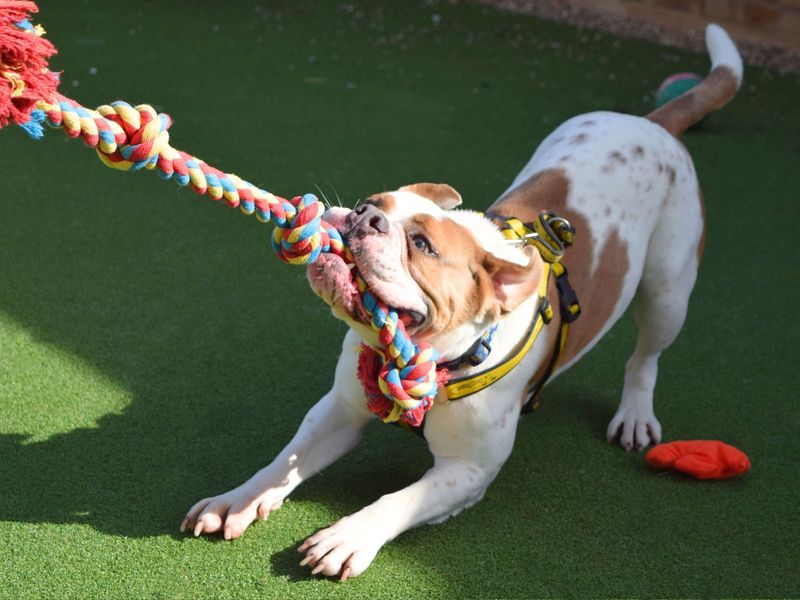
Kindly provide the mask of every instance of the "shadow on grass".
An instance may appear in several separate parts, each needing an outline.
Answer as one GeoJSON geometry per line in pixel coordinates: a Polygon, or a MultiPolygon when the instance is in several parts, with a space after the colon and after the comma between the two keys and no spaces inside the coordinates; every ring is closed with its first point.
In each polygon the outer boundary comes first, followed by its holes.
{"type": "Polygon", "coordinates": [[[297,552],[297,547],[302,543],[303,539],[299,539],[293,544],[274,554],[270,557],[271,571],[273,575],[286,578],[293,583],[310,580],[316,577],[310,573],[310,569],[299,565],[302,555],[297,552]]]}
{"type": "MultiPolygon", "coordinates": [[[[60,198],[59,212],[43,214],[30,205],[5,202],[0,227],[0,270],[5,282],[0,288],[0,307],[36,344],[53,345],[123,388],[132,400],[121,413],[102,416],[92,428],[83,427],[57,433],[42,441],[28,442],[21,433],[0,434],[0,521],[85,524],[106,533],[131,537],[174,535],[185,512],[197,499],[225,491],[240,483],[276,455],[293,434],[304,413],[329,387],[344,329],[330,317],[328,310],[309,292],[302,270],[281,265],[267,251],[267,228],[250,226],[185,193],[164,202],[162,182],[141,177],[132,188],[121,188],[116,178],[90,163],[70,176],[57,160],[63,149],[55,143],[41,147],[45,163],[54,165],[53,176],[39,182],[40,195],[60,198]],[[85,194],[102,199],[113,189],[115,201],[88,203],[81,194],[59,195],[61,185],[91,180],[85,194]]],[[[404,457],[412,443],[418,466],[428,456],[423,441],[405,442],[405,432],[382,430],[335,472],[343,476],[303,486],[303,495],[341,506],[341,516],[414,480],[425,467],[386,470],[382,465],[396,463],[397,443],[403,444],[404,457]]],[[[610,414],[593,400],[575,402],[573,389],[561,386],[544,391],[545,406],[558,406],[562,427],[585,421],[590,436],[602,436],[610,414]]],[[[42,385],[26,379],[26,364],[10,364],[15,386],[35,401],[31,412],[63,404],[60,386],[86,386],[79,376],[57,373],[42,385]]],[[[3,163],[11,171],[25,171],[25,161],[16,157],[12,144],[3,163]]]]}
{"type": "MultiPolygon", "coordinates": [[[[319,375],[309,381],[297,367],[275,364],[273,353],[283,343],[270,327],[243,322],[238,316],[257,296],[270,294],[260,277],[242,268],[230,276],[238,281],[214,280],[215,264],[201,265],[184,254],[185,237],[173,235],[158,259],[158,269],[137,269],[133,253],[127,266],[95,278],[92,265],[82,278],[57,272],[66,265],[40,262],[35,282],[20,272],[13,299],[6,296],[0,305],[41,341],[54,343],[87,360],[131,390],[133,399],[122,413],[103,416],[94,428],[78,428],[30,444],[22,434],[0,435],[0,520],[39,523],[84,523],[106,533],[131,537],[178,535],[177,527],[185,511],[199,498],[228,490],[268,462],[288,442],[303,414],[327,386],[337,351],[319,353],[319,375]],[[53,308],[40,298],[71,298],[52,319],[53,308]],[[228,297],[232,310],[214,311],[218,297],[228,297]],[[206,292],[199,296],[190,278],[201,277],[206,292]],[[135,289],[159,288],[165,294],[135,293],[135,289]],[[228,294],[228,286],[246,291],[234,299],[228,294]],[[95,302],[94,311],[79,308],[95,302]],[[95,303],[97,298],[108,297],[108,303],[95,303]],[[163,275],[151,281],[153,271],[163,275]],[[181,307],[177,320],[173,307],[181,307]]],[[[302,488],[302,494],[331,504],[343,516],[380,496],[410,483],[423,471],[414,468],[400,474],[384,472],[380,464],[392,461],[397,443],[404,443],[408,433],[380,428],[338,473],[345,477],[311,481],[302,488]],[[355,484],[362,491],[354,495],[350,490],[355,484]]],[[[591,436],[602,435],[609,415],[605,409],[590,401],[576,403],[567,391],[544,390],[545,406],[559,406],[565,424],[584,420],[591,436]]],[[[273,568],[282,575],[306,579],[307,571],[297,567],[294,547],[273,556],[273,568]]],[[[339,333],[334,325],[323,347],[337,349],[339,333]]],[[[412,437],[418,461],[427,456],[424,442],[412,437]]],[[[99,244],[113,246],[114,227],[99,244]]],[[[312,315],[321,322],[331,319],[325,314],[312,315]]],[[[57,253],[45,243],[39,251],[57,253]]],[[[290,310],[279,304],[274,311],[290,310]]],[[[538,419],[537,412],[525,419],[538,419]]]]}
{"type": "MultiPolygon", "coordinates": [[[[41,442],[16,433],[0,434],[0,521],[43,523],[84,523],[108,533],[134,537],[173,534],[186,510],[198,499],[231,488],[268,462],[290,438],[304,413],[330,385],[341,333],[322,304],[308,292],[303,270],[282,266],[267,251],[267,228],[248,228],[232,217],[227,223],[214,206],[194,206],[187,218],[187,203],[152,200],[152,206],[132,191],[120,190],[116,202],[138,207],[122,215],[109,203],[83,207],[77,194],[59,207],[69,218],[5,204],[0,229],[1,308],[33,343],[17,364],[3,364],[12,375],[8,391],[20,395],[0,404],[0,419],[12,399],[24,411],[47,411],[58,405],[58,415],[71,414],[65,398],[99,393],[82,378],[84,373],[54,373],[45,381],[30,381],[25,359],[37,360],[37,346],[57,346],[73,363],[87,366],[123,389],[132,400],[120,413],[103,415],[91,429],[76,415],[82,427],[53,435],[41,442]],[[286,332],[306,325],[315,331],[315,371],[309,375],[302,354],[308,341],[286,332]],[[283,356],[301,357],[287,363],[283,356]]],[[[42,183],[41,194],[56,196],[59,185],[49,180],[42,183]]]]}
{"type": "MultiPolygon", "coordinates": [[[[199,499],[232,488],[270,461],[290,439],[308,408],[330,387],[343,329],[307,288],[303,270],[280,265],[266,250],[266,228],[248,229],[235,219],[225,222],[214,205],[193,206],[189,216],[180,201],[165,206],[156,198],[151,211],[141,198],[126,197],[118,201],[144,205],[139,212],[128,212],[123,222],[109,204],[87,210],[76,197],[62,210],[78,215],[70,223],[29,210],[7,210],[0,225],[0,236],[8,242],[0,250],[0,269],[7,284],[0,287],[0,307],[33,341],[33,356],[38,345],[53,345],[125,389],[131,400],[121,413],[102,416],[94,425],[54,434],[43,441],[29,441],[20,433],[0,434],[0,520],[36,523],[83,523],[105,533],[130,537],[174,535],[186,510],[199,499]],[[308,370],[307,355],[313,357],[313,370],[308,370]],[[237,260],[241,256],[255,256],[260,260],[237,260]]],[[[338,477],[310,487],[318,500],[341,505],[343,516],[375,498],[374,491],[394,489],[398,476],[385,473],[380,462],[391,460],[390,438],[342,466],[338,477]],[[357,472],[366,458],[372,476],[357,472]],[[349,492],[354,486],[364,490],[363,496],[349,492]]],[[[56,372],[48,382],[26,381],[26,364],[9,364],[14,388],[31,401],[31,412],[63,404],[59,386],[85,386],[85,395],[97,392],[78,375],[56,372]]]]}

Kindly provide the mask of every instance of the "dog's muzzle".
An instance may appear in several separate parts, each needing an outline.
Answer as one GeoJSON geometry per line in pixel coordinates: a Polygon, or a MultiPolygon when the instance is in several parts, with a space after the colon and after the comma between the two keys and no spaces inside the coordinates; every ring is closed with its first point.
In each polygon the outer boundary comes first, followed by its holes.
{"type": "Polygon", "coordinates": [[[372,235],[385,235],[389,233],[390,228],[390,224],[385,214],[378,208],[370,204],[363,204],[352,211],[347,217],[345,222],[348,238],[363,238],[372,235]]]}

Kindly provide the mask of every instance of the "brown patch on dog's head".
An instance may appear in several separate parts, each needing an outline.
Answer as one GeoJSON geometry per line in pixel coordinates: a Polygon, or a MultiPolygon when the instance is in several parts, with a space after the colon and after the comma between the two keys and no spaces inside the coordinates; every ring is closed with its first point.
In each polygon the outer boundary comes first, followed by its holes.
{"type": "Polygon", "coordinates": [[[454,188],[447,184],[435,183],[416,183],[399,188],[399,191],[406,191],[414,193],[433,202],[438,206],[444,210],[449,210],[458,206],[462,203],[462,197],[454,188]]]}
{"type": "Polygon", "coordinates": [[[396,205],[396,200],[391,193],[378,193],[370,196],[365,199],[364,202],[375,206],[384,212],[388,214],[392,212],[396,205]]]}
{"type": "Polygon", "coordinates": [[[408,244],[408,271],[426,295],[428,316],[420,333],[421,337],[430,338],[449,332],[470,321],[496,320],[511,311],[535,293],[543,272],[541,262],[533,252],[528,254],[529,262],[523,266],[498,257],[484,249],[466,227],[448,218],[440,219],[430,215],[414,215],[404,223],[408,244]]]}
{"type": "Polygon", "coordinates": [[[406,213],[408,202],[403,203],[404,194],[398,192],[409,193],[431,202],[443,210],[449,210],[458,206],[462,203],[462,197],[453,187],[447,184],[435,183],[417,183],[404,186],[395,191],[390,191],[373,194],[366,198],[364,202],[375,206],[390,216],[396,211],[406,213]]]}

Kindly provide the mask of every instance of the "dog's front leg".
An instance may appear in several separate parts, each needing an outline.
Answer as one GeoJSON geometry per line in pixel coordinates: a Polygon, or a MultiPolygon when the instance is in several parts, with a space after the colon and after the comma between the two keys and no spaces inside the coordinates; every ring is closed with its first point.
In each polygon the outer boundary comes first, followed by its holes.
{"type": "Polygon", "coordinates": [[[519,408],[513,401],[502,415],[488,415],[471,407],[471,399],[435,408],[427,417],[426,434],[435,460],[434,465],[419,481],[397,492],[386,495],[360,511],[342,519],[308,538],[297,550],[306,554],[300,564],[312,567],[312,573],[339,576],[342,580],[361,574],[370,564],[382,546],[406,530],[422,524],[440,522],[479,501],[512,450],[519,408]]]}
{"type": "Polygon", "coordinates": [[[197,536],[203,533],[222,532],[226,540],[239,537],[256,518],[266,519],[302,481],[325,468],[354,447],[360,439],[364,426],[371,420],[371,414],[367,411],[362,390],[356,378],[355,351],[357,340],[352,333],[346,337],[336,374],[333,389],[311,408],[294,437],[273,462],[253,475],[248,481],[223,494],[201,500],[189,510],[181,525],[181,531],[190,530],[197,536]]]}

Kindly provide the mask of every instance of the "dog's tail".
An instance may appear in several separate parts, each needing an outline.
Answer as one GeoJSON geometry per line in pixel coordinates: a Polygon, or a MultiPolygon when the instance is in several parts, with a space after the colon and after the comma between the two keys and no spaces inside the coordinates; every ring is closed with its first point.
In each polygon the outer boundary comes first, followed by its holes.
{"type": "Polygon", "coordinates": [[[697,85],[682,95],[647,115],[648,119],[662,126],[675,136],[678,136],[709,113],[721,108],[732,99],[741,85],[743,74],[743,66],[741,57],[734,43],[724,29],[715,24],[709,24],[706,30],[706,43],[712,63],[709,74],[697,85]]]}

